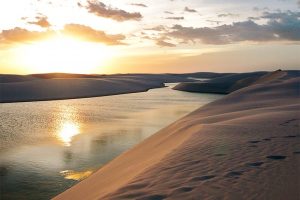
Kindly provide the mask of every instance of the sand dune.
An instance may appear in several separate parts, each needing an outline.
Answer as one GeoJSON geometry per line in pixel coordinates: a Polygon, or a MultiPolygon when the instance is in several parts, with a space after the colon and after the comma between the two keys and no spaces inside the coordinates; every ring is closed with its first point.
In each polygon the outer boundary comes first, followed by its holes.
{"type": "Polygon", "coordinates": [[[297,71],[284,76],[278,72],[266,76],[258,83],[233,92],[225,97],[209,104],[197,110],[160,131],[132,149],[124,153],[106,165],[91,176],[58,196],[54,199],[143,199],[147,200],[172,199],[280,199],[298,200],[300,195],[300,134],[299,130],[300,120],[300,79],[297,71]]]}
{"type": "Polygon", "coordinates": [[[21,76],[3,75],[2,83],[0,83],[0,102],[20,102],[27,101],[50,100],[90,97],[112,95],[127,93],[146,91],[153,88],[164,87],[163,83],[187,81],[187,78],[170,75],[132,75],[108,76],[100,78],[94,78],[76,75],[79,78],[74,78],[73,75],[57,74],[51,74],[46,76],[38,75],[39,78],[31,76],[21,76]],[[57,78],[59,77],[66,77],[64,78],[57,78]]]}
{"type": "MultiPolygon", "coordinates": [[[[0,74],[0,84],[3,83],[21,82],[29,81],[38,80],[38,78],[28,75],[20,75],[4,74],[0,74]]],[[[0,88],[1,90],[1,86],[0,88]]]]}
{"type": "Polygon", "coordinates": [[[278,79],[286,77],[286,78],[290,78],[300,76],[300,72],[291,70],[292,71],[286,71],[278,70],[273,72],[255,72],[249,73],[231,74],[211,79],[212,80],[197,82],[184,82],[177,85],[172,89],[183,91],[192,92],[209,93],[213,93],[228,94],[232,92],[251,85],[255,84],[259,84],[271,82],[278,79]]]}
{"type": "Polygon", "coordinates": [[[232,74],[220,77],[215,78],[205,82],[197,82],[185,83],[181,83],[174,87],[175,90],[178,90],[190,92],[214,93],[227,94],[233,91],[250,85],[256,81],[262,76],[267,74],[267,72],[251,72],[253,73],[248,73],[232,74]]]}
{"type": "Polygon", "coordinates": [[[263,84],[268,83],[273,81],[277,81],[279,79],[284,77],[288,75],[288,72],[282,71],[283,70],[278,70],[273,72],[267,73],[268,74],[262,76],[252,84],[263,84]]]}
{"type": "Polygon", "coordinates": [[[201,78],[205,78],[203,79],[208,78],[206,79],[218,78],[230,75],[233,75],[237,73],[222,73],[206,72],[195,72],[197,73],[192,73],[176,74],[172,74],[175,75],[183,77],[188,77],[201,78]]]}
{"type": "Polygon", "coordinates": [[[221,77],[227,75],[226,73],[221,73],[199,72],[200,73],[176,74],[118,74],[108,75],[86,74],[78,74],[56,73],[23,75],[0,75],[0,103],[20,102],[31,101],[53,100],[92,97],[103,96],[146,91],[153,88],[164,87],[163,83],[192,81],[189,77],[200,78],[204,78],[221,77]]]}

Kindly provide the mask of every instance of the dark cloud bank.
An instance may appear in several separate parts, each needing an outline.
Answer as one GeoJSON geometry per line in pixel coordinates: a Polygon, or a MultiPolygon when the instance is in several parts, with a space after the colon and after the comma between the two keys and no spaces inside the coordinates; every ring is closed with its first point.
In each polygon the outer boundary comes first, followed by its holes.
{"type": "Polygon", "coordinates": [[[214,27],[203,27],[199,28],[191,27],[186,27],[179,25],[174,25],[169,31],[165,33],[166,36],[181,39],[185,42],[198,40],[206,44],[226,44],[245,41],[261,42],[268,41],[300,41],[300,12],[286,11],[288,12],[278,12],[274,13],[266,12],[259,18],[267,20],[266,24],[259,24],[251,20],[239,22],[234,23],[230,25],[222,25],[214,27]]]}

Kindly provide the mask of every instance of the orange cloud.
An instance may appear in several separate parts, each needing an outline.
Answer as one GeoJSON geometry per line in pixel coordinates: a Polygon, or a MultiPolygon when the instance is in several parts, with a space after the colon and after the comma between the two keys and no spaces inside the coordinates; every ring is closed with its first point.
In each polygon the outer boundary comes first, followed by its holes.
{"type": "Polygon", "coordinates": [[[88,26],[77,24],[68,24],[64,26],[63,33],[69,35],[70,35],[81,38],[82,39],[94,42],[98,42],[107,44],[112,45],[122,44],[121,40],[125,40],[125,36],[120,34],[115,35],[111,35],[107,34],[103,31],[96,30],[88,26]]]}
{"type": "Polygon", "coordinates": [[[7,30],[3,30],[0,34],[0,41],[4,43],[19,42],[27,42],[45,39],[56,34],[52,31],[45,31],[41,32],[37,31],[29,31],[29,30],[18,27],[15,28],[7,30]]]}
{"type": "Polygon", "coordinates": [[[43,28],[47,28],[51,26],[52,25],[48,22],[48,18],[45,16],[39,16],[35,18],[37,19],[36,20],[38,21],[28,22],[30,24],[34,24],[39,26],[43,28]]]}
{"type": "Polygon", "coordinates": [[[31,42],[46,39],[54,36],[60,33],[76,37],[86,41],[104,43],[104,44],[113,45],[124,44],[120,41],[125,39],[125,36],[120,34],[112,35],[106,34],[104,31],[96,30],[88,26],[77,24],[66,24],[63,29],[56,32],[51,30],[41,31],[42,32],[36,31],[32,31],[18,27],[14,28],[15,29],[3,30],[0,34],[0,43],[31,42]]]}

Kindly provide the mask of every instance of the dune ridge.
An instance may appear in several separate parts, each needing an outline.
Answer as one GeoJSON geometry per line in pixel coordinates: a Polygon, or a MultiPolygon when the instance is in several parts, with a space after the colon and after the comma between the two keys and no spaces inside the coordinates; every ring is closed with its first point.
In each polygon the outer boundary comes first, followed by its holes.
{"type": "Polygon", "coordinates": [[[183,91],[191,92],[212,93],[228,94],[242,88],[247,87],[251,85],[265,83],[273,81],[282,78],[286,76],[291,77],[299,76],[300,71],[287,71],[277,70],[273,72],[253,72],[247,73],[231,74],[211,79],[206,81],[190,82],[184,82],[177,85],[172,89],[183,91]]]}
{"type": "Polygon", "coordinates": [[[300,140],[300,134],[299,130],[300,124],[300,79],[297,72],[289,76],[275,73],[260,79],[259,83],[237,90],[221,99],[206,105],[168,126],[128,151],[122,154],[89,177],[73,187],[53,199],[105,199],[142,199],[146,200],[161,199],[285,199],[297,200],[300,195],[300,140]]]}
{"type": "Polygon", "coordinates": [[[60,100],[64,99],[85,98],[139,92],[143,92],[155,88],[164,87],[164,83],[179,82],[187,82],[194,81],[190,79],[190,77],[201,78],[214,78],[229,75],[226,73],[197,72],[199,73],[177,74],[114,74],[110,75],[92,74],[79,74],[57,73],[22,75],[4,74],[0,74],[0,103],[26,102],[31,101],[60,100]]]}
{"type": "Polygon", "coordinates": [[[155,88],[164,87],[164,83],[173,82],[188,81],[187,78],[170,75],[135,75],[119,76],[117,77],[111,76],[99,78],[86,78],[86,76],[76,75],[75,78],[71,75],[54,74],[49,77],[40,75],[38,77],[30,76],[18,76],[8,75],[2,76],[2,80],[0,83],[0,103],[35,101],[54,100],[78,98],[82,98],[103,96],[146,91],[155,88]],[[64,78],[58,78],[58,77],[67,76],[64,78]]]}

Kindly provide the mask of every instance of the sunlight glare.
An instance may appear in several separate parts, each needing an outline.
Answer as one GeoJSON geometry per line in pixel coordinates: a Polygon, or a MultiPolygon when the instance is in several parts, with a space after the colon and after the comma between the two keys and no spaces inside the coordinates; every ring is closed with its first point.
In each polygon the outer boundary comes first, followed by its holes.
{"type": "Polygon", "coordinates": [[[102,44],[82,41],[71,37],[63,36],[64,35],[56,37],[41,41],[35,43],[25,44],[17,48],[17,53],[16,57],[20,59],[20,64],[27,68],[30,71],[34,71],[38,73],[60,72],[69,73],[93,73],[98,66],[97,71],[104,66],[106,61],[113,56],[110,47],[106,46],[102,44]]]}
{"type": "Polygon", "coordinates": [[[78,125],[74,124],[76,123],[69,122],[65,122],[67,123],[63,123],[61,129],[58,134],[59,139],[67,146],[70,146],[71,144],[72,138],[80,133],[78,125]]]}
{"type": "Polygon", "coordinates": [[[66,179],[74,180],[79,181],[84,179],[91,175],[94,172],[90,170],[79,172],[78,172],[71,170],[63,170],[65,171],[61,171],[60,174],[66,179]]]}

